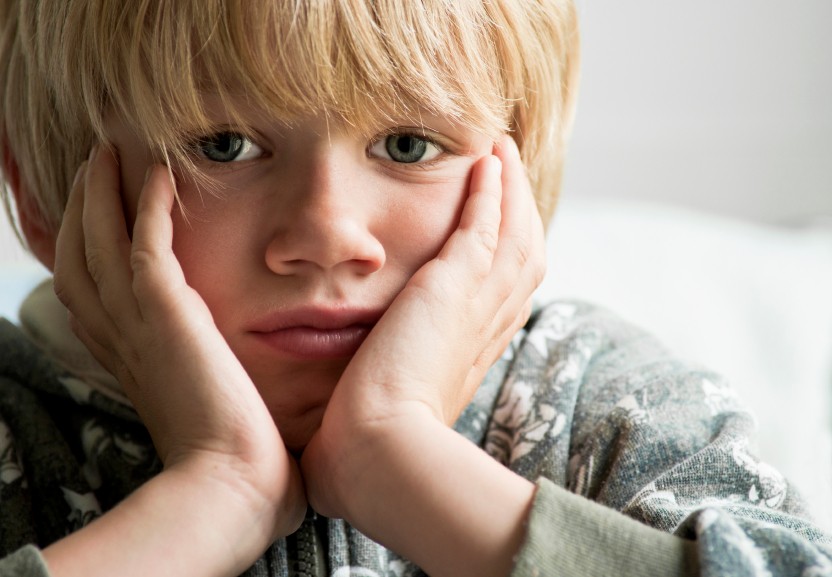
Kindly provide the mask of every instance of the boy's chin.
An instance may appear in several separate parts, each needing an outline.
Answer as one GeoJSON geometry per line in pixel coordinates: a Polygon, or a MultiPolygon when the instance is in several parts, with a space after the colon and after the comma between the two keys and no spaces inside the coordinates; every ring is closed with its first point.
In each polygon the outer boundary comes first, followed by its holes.
{"type": "Polygon", "coordinates": [[[324,412],[325,407],[310,411],[301,416],[290,418],[273,416],[279,432],[288,451],[296,457],[300,457],[303,451],[320,427],[324,412]]]}

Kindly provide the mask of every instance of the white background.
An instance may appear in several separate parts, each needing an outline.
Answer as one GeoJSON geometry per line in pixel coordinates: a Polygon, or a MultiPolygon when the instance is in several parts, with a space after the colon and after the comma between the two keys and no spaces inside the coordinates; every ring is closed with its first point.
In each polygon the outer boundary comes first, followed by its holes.
{"type": "Polygon", "coordinates": [[[689,2],[666,0],[579,0],[583,43],[583,77],[575,132],[566,177],[565,196],[636,198],[679,204],[766,222],[798,224],[832,214],[832,4],[827,0],[700,0],[689,2]]]}

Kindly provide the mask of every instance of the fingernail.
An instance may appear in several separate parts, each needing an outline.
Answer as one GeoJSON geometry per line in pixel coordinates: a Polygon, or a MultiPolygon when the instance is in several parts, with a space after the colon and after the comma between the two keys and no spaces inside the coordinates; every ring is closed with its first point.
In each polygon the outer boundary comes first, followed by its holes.
{"type": "Polygon", "coordinates": [[[96,145],[93,145],[90,151],[88,158],[88,162],[93,162],[97,153],[98,149],[98,144],[94,144],[96,145]]]}
{"type": "Polygon", "coordinates": [[[144,184],[146,185],[150,178],[153,171],[153,165],[151,165],[147,168],[144,180],[144,184]]]}

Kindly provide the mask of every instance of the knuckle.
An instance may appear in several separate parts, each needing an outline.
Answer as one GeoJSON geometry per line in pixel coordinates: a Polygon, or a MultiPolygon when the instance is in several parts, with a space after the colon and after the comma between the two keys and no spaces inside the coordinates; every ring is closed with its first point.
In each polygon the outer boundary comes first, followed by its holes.
{"type": "Polygon", "coordinates": [[[87,269],[94,282],[99,285],[103,282],[106,276],[108,257],[108,250],[101,247],[87,247],[85,253],[85,257],[87,269]]]}
{"type": "Polygon", "coordinates": [[[498,231],[492,226],[485,224],[477,224],[471,230],[477,245],[488,254],[492,254],[496,251],[499,241],[498,231]]]}
{"type": "Polygon", "coordinates": [[[533,256],[532,244],[530,239],[527,234],[521,231],[517,231],[511,234],[510,241],[513,247],[514,257],[521,266],[528,262],[533,256]]]}
{"type": "Polygon", "coordinates": [[[53,280],[53,289],[55,294],[58,299],[66,308],[71,310],[72,299],[70,290],[66,283],[66,278],[63,270],[56,267],[55,274],[53,280]]]}
{"type": "Polygon", "coordinates": [[[132,273],[132,279],[131,284],[134,295],[142,304],[141,308],[147,312],[154,310],[165,316],[173,314],[188,291],[182,289],[188,289],[183,277],[172,267],[175,263],[165,257],[168,255],[151,250],[136,248],[130,253],[130,266],[132,273]]]}
{"type": "Polygon", "coordinates": [[[532,281],[535,287],[539,286],[545,278],[547,270],[547,263],[545,258],[536,258],[532,265],[532,281]]]}
{"type": "Polygon", "coordinates": [[[156,270],[158,265],[158,261],[154,253],[148,250],[136,248],[131,252],[130,259],[130,266],[136,276],[143,276],[156,270]]]}
{"type": "Polygon", "coordinates": [[[496,298],[497,302],[504,302],[508,300],[514,292],[518,286],[517,282],[517,278],[512,278],[506,277],[499,282],[496,286],[496,298]]]}

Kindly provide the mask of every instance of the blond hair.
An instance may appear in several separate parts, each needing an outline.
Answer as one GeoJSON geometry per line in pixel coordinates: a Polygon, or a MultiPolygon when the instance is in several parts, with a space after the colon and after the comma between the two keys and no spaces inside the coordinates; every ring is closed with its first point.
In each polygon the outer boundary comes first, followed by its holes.
{"type": "Polygon", "coordinates": [[[14,157],[23,183],[48,230],[58,230],[72,177],[95,140],[107,142],[103,118],[110,109],[122,117],[161,157],[189,164],[188,138],[212,129],[201,99],[209,91],[230,104],[242,97],[287,121],[304,114],[324,112],[363,131],[386,118],[416,118],[423,109],[495,137],[502,132],[511,132],[521,149],[543,218],[548,221],[558,195],[566,140],[570,129],[577,83],[578,31],[573,0],[317,0],[234,1],[230,0],[1,0],[0,9],[1,145],[5,157],[14,157]]]}

